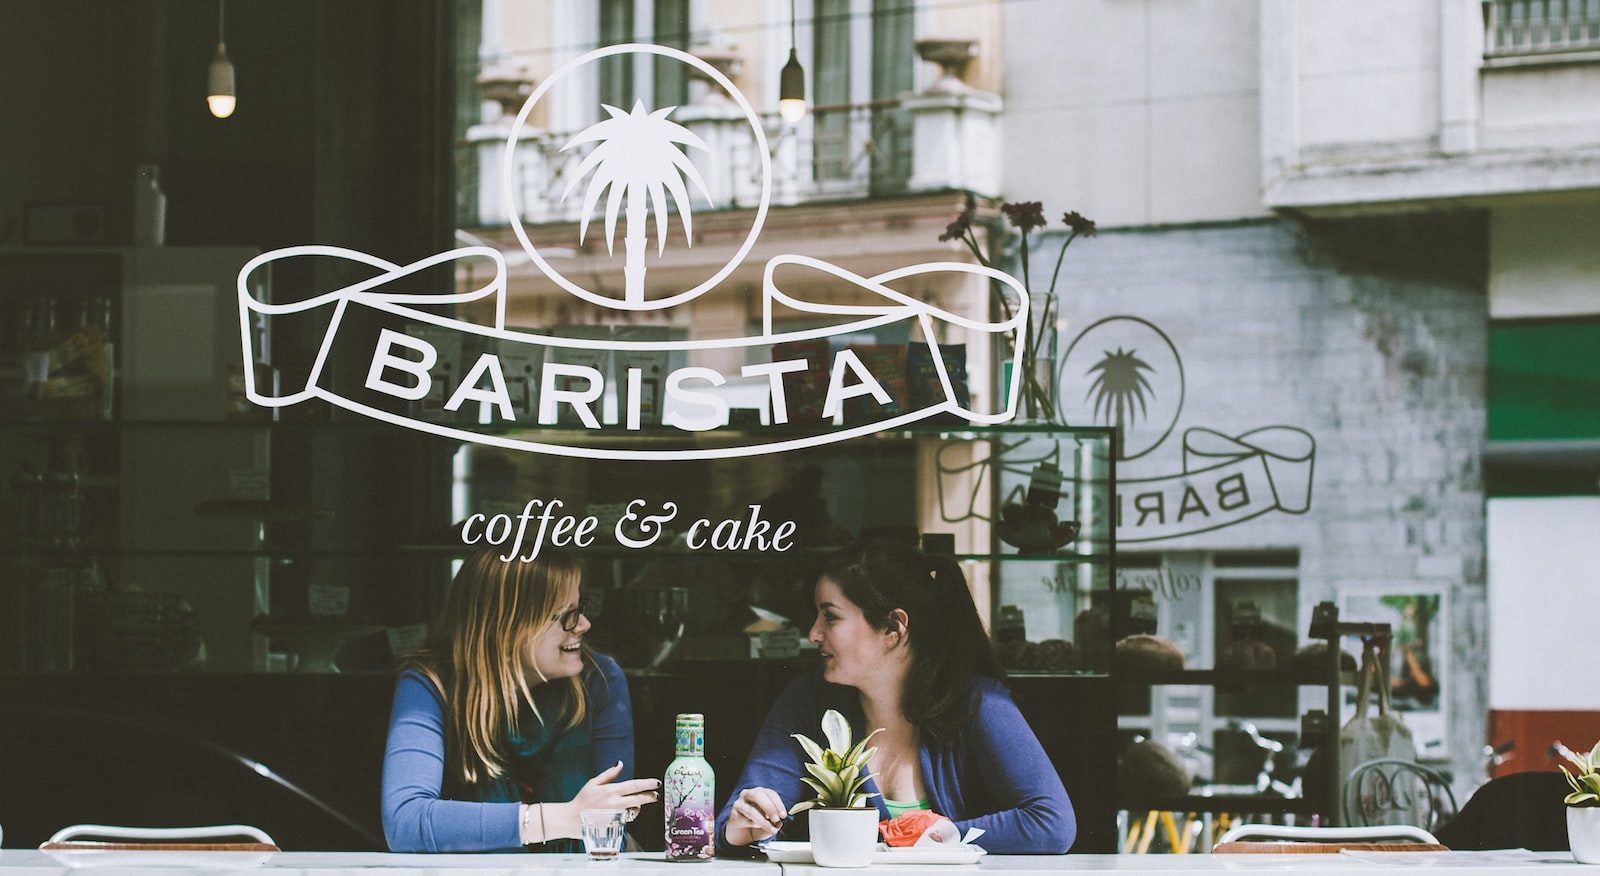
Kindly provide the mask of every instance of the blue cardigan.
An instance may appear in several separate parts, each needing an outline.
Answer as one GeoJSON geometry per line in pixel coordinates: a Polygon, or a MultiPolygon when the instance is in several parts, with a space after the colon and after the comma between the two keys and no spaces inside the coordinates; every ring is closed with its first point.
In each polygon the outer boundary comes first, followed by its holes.
{"type": "MultiPolygon", "coordinates": [[[[936,747],[924,742],[920,749],[920,772],[932,810],[952,819],[963,835],[972,826],[987,832],[976,843],[995,854],[1061,854],[1069,850],[1077,834],[1073,809],[1055,769],[1001,682],[981,675],[971,683],[976,706],[971,721],[948,742],[936,747]]],[[[729,845],[726,838],[727,820],[741,790],[761,786],[774,790],[787,807],[812,795],[803,783],[805,757],[793,733],[820,740],[822,715],[831,707],[847,717],[855,740],[868,732],[856,689],[827,683],[816,673],[791,682],[771,709],[744,770],[715,823],[718,855],[749,854],[749,850],[729,845]]],[[[889,818],[882,796],[874,797],[881,819],[889,818]]],[[[792,823],[778,834],[780,838],[794,832],[792,823]]],[[[866,792],[878,792],[875,782],[869,781],[866,792]]]]}
{"type": "MultiPolygon", "coordinates": [[[[491,790],[479,793],[477,801],[441,799],[444,769],[444,703],[439,691],[421,673],[411,670],[398,676],[383,765],[381,799],[384,834],[392,852],[429,852],[515,850],[521,847],[518,819],[519,804],[514,798],[491,790]],[[486,798],[505,802],[478,802],[486,798]]],[[[586,736],[592,755],[591,777],[621,761],[625,764],[618,780],[631,779],[634,769],[633,722],[626,678],[614,660],[596,652],[593,665],[585,668],[583,676],[588,708],[584,721],[563,736],[586,736]]]]}

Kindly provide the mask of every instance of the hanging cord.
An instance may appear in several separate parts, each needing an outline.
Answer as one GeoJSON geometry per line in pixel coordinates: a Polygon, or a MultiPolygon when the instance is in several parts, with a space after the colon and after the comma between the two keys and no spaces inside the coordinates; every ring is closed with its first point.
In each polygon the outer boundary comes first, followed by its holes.
{"type": "Polygon", "coordinates": [[[219,0],[219,45],[225,45],[225,14],[226,0],[219,0]]]}

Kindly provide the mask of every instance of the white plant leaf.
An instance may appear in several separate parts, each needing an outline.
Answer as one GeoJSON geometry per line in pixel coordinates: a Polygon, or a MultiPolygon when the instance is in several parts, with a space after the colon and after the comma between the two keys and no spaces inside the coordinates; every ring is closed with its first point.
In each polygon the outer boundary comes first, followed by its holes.
{"type": "Polygon", "coordinates": [[[806,763],[805,767],[810,774],[826,788],[826,796],[831,800],[843,796],[845,789],[839,775],[816,764],[806,763]]]}
{"type": "Polygon", "coordinates": [[[877,728],[869,733],[861,740],[851,747],[845,758],[847,762],[854,762],[858,760],[861,753],[871,739],[877,734],[884,731],[885,728],[877,728]]]}
{"type": "Polygon", "coordinates": [[[835,710],[830,709],[825,714],[822,721],[822,728],[829,744],[829,749],[842,756],[851,748],[851,728],[842,714],[835,710]]]}
{"type": "Polygon", "coordinates": [[[823,753],[821,748],[813,741],[801,734],[791,734],[798,741],[808,757],[811,761],[819,764],[823,763],[823,753]]]}

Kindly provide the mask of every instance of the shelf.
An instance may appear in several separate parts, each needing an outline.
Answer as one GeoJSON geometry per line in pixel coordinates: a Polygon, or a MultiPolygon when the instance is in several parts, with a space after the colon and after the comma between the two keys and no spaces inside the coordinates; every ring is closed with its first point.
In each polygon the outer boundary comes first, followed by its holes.
{"type": "Polygon", "coordinates": [[[1187,795],[1180,797],[1166,797],[1140,800],[1135,803],[1125,800],[1118,803],[1121,809],[1135,812],[1154,811],[1255,814],[1259,813],[1316,814],[1323,812],[1323,808],[1307,798],[1288,798],[1252,795],[1187,795]]]}
{"type": "MultiPolygon", "coordinates": [[[[21,548],[0,548],[0,557],[48,557],[66,559],[86,557],[243,557],[324,558],[382,557],[403,554],[451,558],[464,557],[478,546],[401,544],[388,547],[361,549],[305,549],[283,548],[232,549],[152,548],[90,548],[74,551],[21,548]]],[[[842,547],[804,548],[781,552],[662,549],[635,549],[597,546],[579,549],[583,556],[601,559],[633,559],[646,560],[680,558],[685,559],[770,560],[798,556],[823,556],[842,547]]],[[[960,561],[986,562],[991,561],[1070,563],[1108,566],[1111,558],[1106,554],[1021,555],[993,555],[977,553],[948,555],[960,561]]]]}
{"type": "MultiPolygon", "coordinates": [[[[600,546],[581,548],[583,556],[605,559],[651,559],[674,558],[749,560],[774,559],[796,556],[824,556],[846,546],[841,544],[822,547],[804,547],[782,552],[732,551],[708,549],[690,550],[682,547],[633,549],[616,546],[600,546]]],[[[1096,565],[1110,565],[1110,554],[1058,554],[1036,555],[973,553],[944,554],[960,562],[1039,562],[1096,565]]],[[[404,553],[464,556],[478,546],[448,545],[400,544],[395,549],[404,553]]],[[[501,545],[508,550],[511,545],[501,545]]]]}
{"type": "Polygon", "coordinates": [[[240,520],[263,522],[296,522],[331,519],[334,515],[330,510],[308,505],[301,505],[265,499],[217,498],[203,501],[195,507],[195,515],[216,519],[240,520]]]}
{"type": "Polygon", "coordinates": [[[1050,554],[959,554],[953,555],[959,560],[1041,562],[1098,565],[1110,565],[1111,555],[1103,553],[1078,554],[1074,553],[1050,554]]]}
{"type": "Polygon", "coordinates": [[[1111,677],[1107,673],[1084,670],[1074,671],[1028,670],[1006,668],[1007,679],[1056,678],[1085,678],[1108,679],[1111,677]]]}
{"type": "MultiPolygon", "coordinates": [[[[392,431],[405,428],[370,419],[353,418],[329,421],[169,420],[87,419],[0,419],[0,431],[43,433],[112,431],[123,429],[146,430],[222,430],[269,429],[275,431],[392,431]]],[[[702,439],[787,438],[828,435],[845,432],[860,425],[820,427],[779,426],[723,427],[697,433],[658,425],[630,432],[610,423],[598,431],[563,425],[541,426],[537,425],[485,426],[463,423],[442,423],[438,425],[497,436],[536,435],[546,440],[565,438],[576,444],[578,439],[605,441],[634,440],[660,441],[664,439],[691,441],[702,439]]],[[[1008,435],[1032,435],[1110,439],[1111,429],[1103,427],[1077,427],[1037,424],[972,425],[968,424],[934,423],[909,425],[861,436],[865,438],[934,438],[961,440],[1008,435]]]]}
{"type": "Polygon", "coordinates": [[[394,549],[217,549],[155,548],[129,548],[107,549],[88,548],[74,551],[35,549],[7,549],[0,549],[0,557],[45,558],[64,560],[120,558],[230,558],[235,557],[280,558],[368,558],[395,555],[394,549]]]}
{"type": "MultiPolygon", "coordinates": [[[[1293,669],[1247,670],[1194,669],[1162,672],[1113,671],[1113,675],[1118,681],[1147,685],[1192,685],[1222,688],[1240,688],[1255,685],[1293,685],[1305,687],[1327,687],[1329,680],[1325,673],[1300,671],[1293,669]]],[[[1340,685],[1351,686],[1357,683],[1357,673],[1345,671],[1340,673],[1340,685]]]]}

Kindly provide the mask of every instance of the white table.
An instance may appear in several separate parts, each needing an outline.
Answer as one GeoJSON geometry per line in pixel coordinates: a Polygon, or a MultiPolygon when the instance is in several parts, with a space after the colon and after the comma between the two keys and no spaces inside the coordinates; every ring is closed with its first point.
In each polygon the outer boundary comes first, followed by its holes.
{"type": "MultiPolygon", "coordinates": [[[[1557,872],[1564,874],[1600,874],[1600,865],[1578,865],[1568,853],[1537,853],[1542,860],[1515,863],[1508,860],[1488,857],[1488,853],[1457,852],[1435,853],[1406,852],[1366,859],[1345,854],[1117,855],[1017,856],[984,856],[976,868],[987,876],[1040,876],[1045,873],[1105,873],[1168,876],[1187,873],[1283,873],[1393,874],[1471,876],[1557,872]]],[[[966,867],[901,864],[875,864],[870,868],[872,875],[887,874],[927,876],[968,871],[966,867]]],[[[807,865],[782,865],[783,876],[838,876],[842,871],[807,865]]]]}
{"type": "MultiPolygon", "coordinates": [[[[484,854],[397,854],[350,852],[98,852],[50,853],[33,850],[0,850],[0,874],[69,874],[81,869],[146,876],[157,873],[200,874],[300,873],[309,876],[373,876],[373,872],[422,876],[480,876],[485,873],[513,873],[527,876],[840,876],[845,872],[807,865],[777,865],[758,861],[718,860],[704,864],[667,863],[659,853],[630,853],[615,862],[589,864],[582,855],[484,854]]],[[[1527,876],[1532,873],[1600,874],[1600,865],[1577,865],[1568,854],[1542,853],[1539,860],[1520,862],[1484,856],[1492,853],[1446,853],[1404,853],[1372,859],[1332,854],[1123,856],[1113,855],[1026,856],[985,856],[976,869],[989,876],[1035,876],[1050,872],[1090,872],[1168,876],[1172,874],[1229,872],[1274,873],[1426,874],[1430,876],[1527,876]]],[[[874,865],[869,872],[937,876],[956,876],[973,868],[931,865],[874,865]]]]}
{"type": "Polygon", "coordinates": [[[582,854],[564,855],[517,853],[489,854],[399,854],[368,852],[175,852],[153,851],[107,852],[46,852],[34,850],[0,850],[0,873],[68,874],[92,868],[97,875],[118,872],[152,876],[158,872],[181,874],[305,874],[309,876],[369,876],[375,872],[421,876],[482,876],[487,873],[515,873],[521,876],[671,876],[781,876],[780,866],[763,861],[717,860],[706,863],[668,863],[660,853],[629,853],[612,862],[590,863],[582,854]]]}

